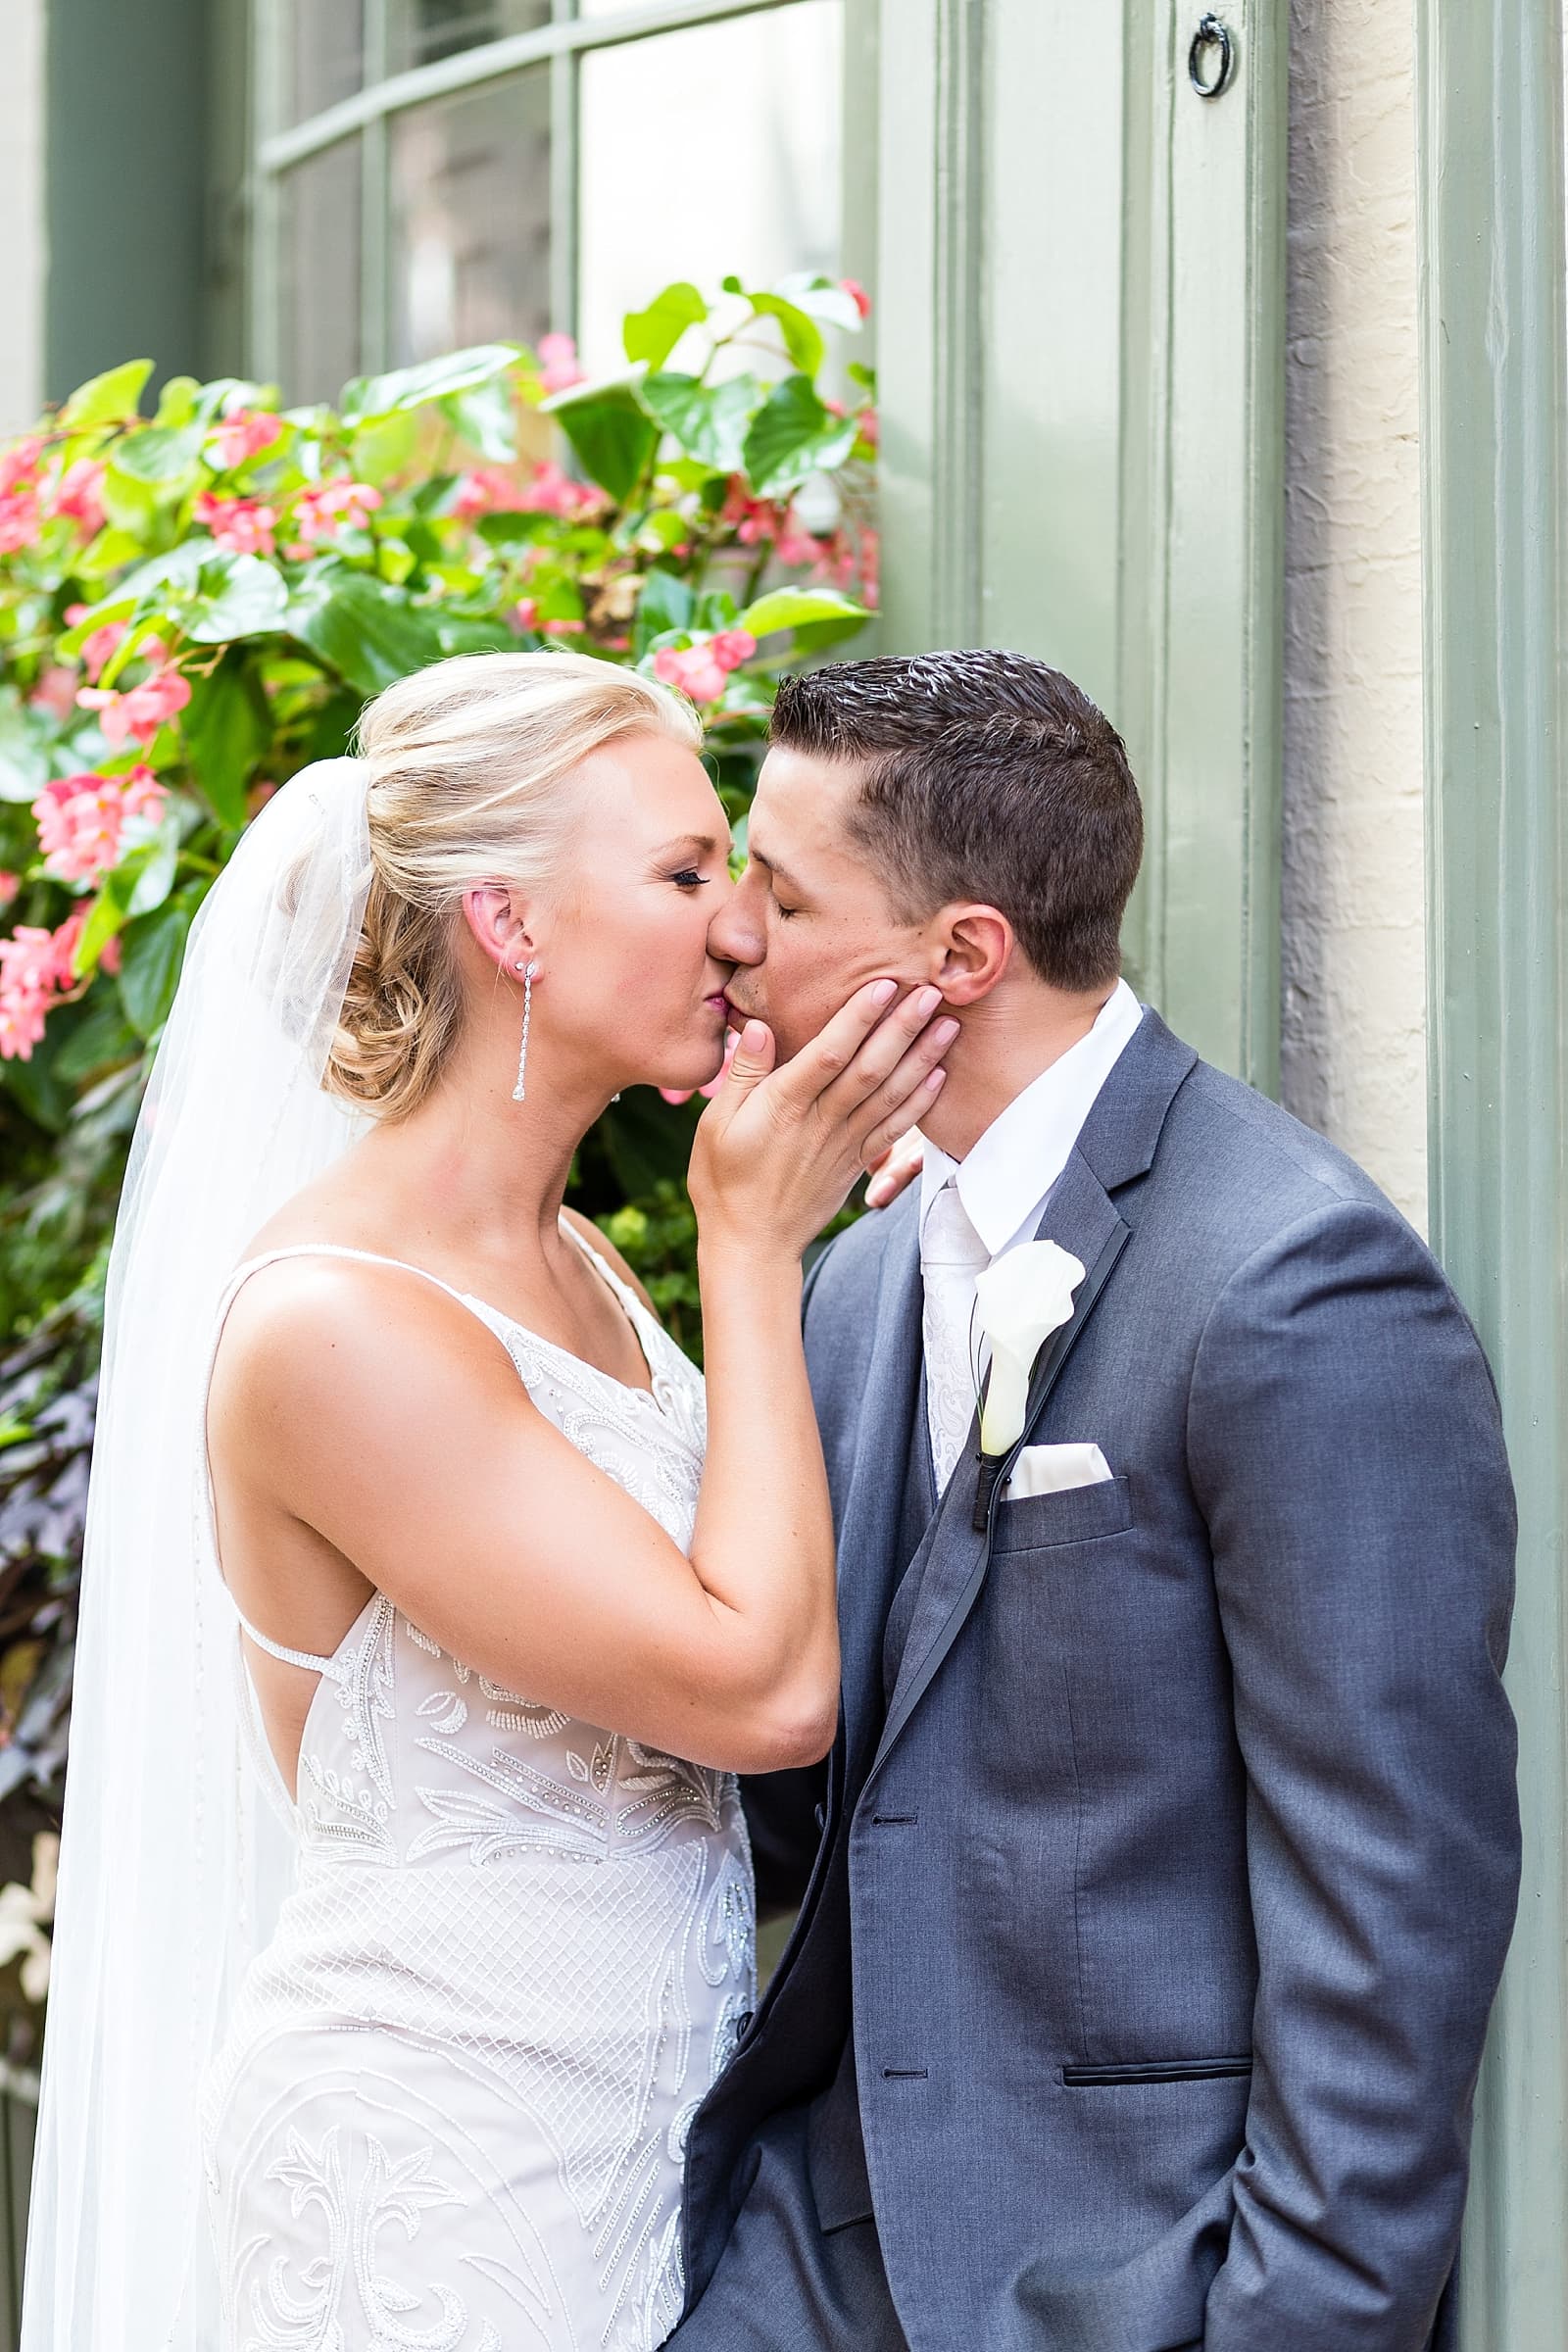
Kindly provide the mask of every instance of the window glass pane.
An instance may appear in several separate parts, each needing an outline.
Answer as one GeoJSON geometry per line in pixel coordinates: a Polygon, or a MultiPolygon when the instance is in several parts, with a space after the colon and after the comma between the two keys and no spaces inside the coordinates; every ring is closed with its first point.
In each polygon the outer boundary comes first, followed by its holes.
{"type": "Polygon", "coordinates": [[[281,181],[280,299],[282,337],[280,372],[286,402],[335,399],[343,384],[359,371],[361,281],[361,158],[358,138],[336,144],[288,171],[281,181]]]}
{"type": "Polygon", "coordinates": [[[303,121],[360,90],[364,74],[364,0],[293,0],[288,13],[291,122],[303,121]]]}
{"type": "Polygon", "coordinates": [[[509,35],[536,28],[550,21],[550,0],[389,0],[391,71],[406,70],[509,35]]]}
{"type": "Polygon", "coordinates": [[[549,211],[550,91],[548,68],[402,114],[392,123],[392,365],[406,365],[450,350],[498,338],[532,340],[549,325],[549,211]]]}
{"type": "Polygon", "coordinates": [[[803,269],[837,273],[840,237],[841,78],[841,0],[801,0],[776,11],[658,35],[585,56],[581,75],[581,129],[579,343],[591,373],[621,363],[620,318],[670,279],[689,278],[710,292],[731,270],[759,285],[803,269]]]}

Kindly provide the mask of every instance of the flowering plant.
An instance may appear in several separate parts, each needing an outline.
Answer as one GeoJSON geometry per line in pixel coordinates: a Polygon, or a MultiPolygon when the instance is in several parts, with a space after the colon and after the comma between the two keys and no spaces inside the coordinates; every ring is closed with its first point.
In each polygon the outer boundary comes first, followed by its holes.
{"type": "MultiPolygon", "coordinates": [[[[709,760],[732,819],[744,816],[778,671],[859,628],[876,600],[876,537],[869,518],[875,421],[870,372],[834,357],[864,315],[859,288],[805,276],[770,288],[667,286],[623,322],[624,368],[588,381],[568,336],[484,346],[345,386],[336,407],[285,408],[275,387],[233,379],[166,382],[152,416],[139,410],[151,366],[134,361],[94,379],[0,455],[0,1797],[24,1786],[33,1722],[37,1784],[54,1788],[91,1395],[104,1244],[149,1058],[169,1013],[193,914],[263,800],[303,763],[344,751],[365,701],[394,679],[448,654],[561,642],[662,678],[692,697],[709,725],[709,760]]],[[[698,1106],[638,1088],[608,1112],[578,1157],[577,1199],[602,1219],[646,1202],[624,1225],[629,1253],[676,1304],[690,1293],[690,1236],[678,1189],[698,1106]]]]}

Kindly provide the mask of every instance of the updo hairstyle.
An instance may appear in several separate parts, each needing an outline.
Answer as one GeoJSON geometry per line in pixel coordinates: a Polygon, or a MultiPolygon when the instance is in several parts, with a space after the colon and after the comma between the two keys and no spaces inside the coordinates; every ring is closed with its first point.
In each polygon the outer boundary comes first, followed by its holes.
{"type": "Polygon", "coordinates": [[[563,651],[465,655],[431,665],[391,685],[367,708],[358,726],[358,750],[369,772],[367,797],[371,877],[363,924],[322,1083],[329,1090],[391,1121],[406,1116],[425,1098],[455,1045],[464,1012],[452,938],[465,891],[491,880],[529,889],[552,880],[581,811],[567,777],[594,751],[633,732],[654,732],[700,749],[702,726],[691,707],[649,678],[605,661],[563,651]]]}

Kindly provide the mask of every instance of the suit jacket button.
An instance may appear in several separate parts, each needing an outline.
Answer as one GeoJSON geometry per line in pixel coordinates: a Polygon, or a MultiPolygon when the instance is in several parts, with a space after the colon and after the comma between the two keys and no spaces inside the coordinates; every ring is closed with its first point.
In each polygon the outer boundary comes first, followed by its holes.
{"type": "Polygon", "coordinates": [[[736,2023],[737,2039],[743,2039],[749,2035],[755,2022],[755,2011],[747,2010],[739,2014],[736,2023]]]}

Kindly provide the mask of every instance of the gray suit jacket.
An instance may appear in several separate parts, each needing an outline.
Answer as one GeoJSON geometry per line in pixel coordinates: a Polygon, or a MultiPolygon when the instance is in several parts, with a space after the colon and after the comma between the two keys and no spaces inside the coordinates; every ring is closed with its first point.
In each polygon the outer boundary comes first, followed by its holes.
{"type": "MultiPolygon", "coordinates": [[[[1089,1268],[1072,1320],[1041,1355],[1025,1440],[1098,1442],[1113,1482],[997,1505],[987,1535],[973,1532],[974,1457],[961,1461],[915,1556],[918,1595],[891,1699],[880,1673],[919,1380],[920,1298],[915,1195],[841,1236],[814,1274],[806,1336],[840,1541],[845,1690],[810,1880],[792,1943],[749,2034],[693,2126],[685,2227],[691,2304],[718,2262],[768,2118],[824,2088],[853,2031],[865,2156],[811,2146],[816,2226],[831,2230],[872,2205],[894,2302],[914,2352],[1418,2351],[1433,2339],[1461,2224],[1473,2082],[1514,1912],[1519,1859],[1513,1722],[1501,1689],[1516,1523],[1494,1394],[1475,1336],[1426,1249],[1368,1179],[1326,1142],[1203,1063],[1149,1013],[1093,1110],[1041,1227],[1089,1268]]],[[[787,1861],[785,1808],[758,1801],[759,1853],[787,1861]]]]}

